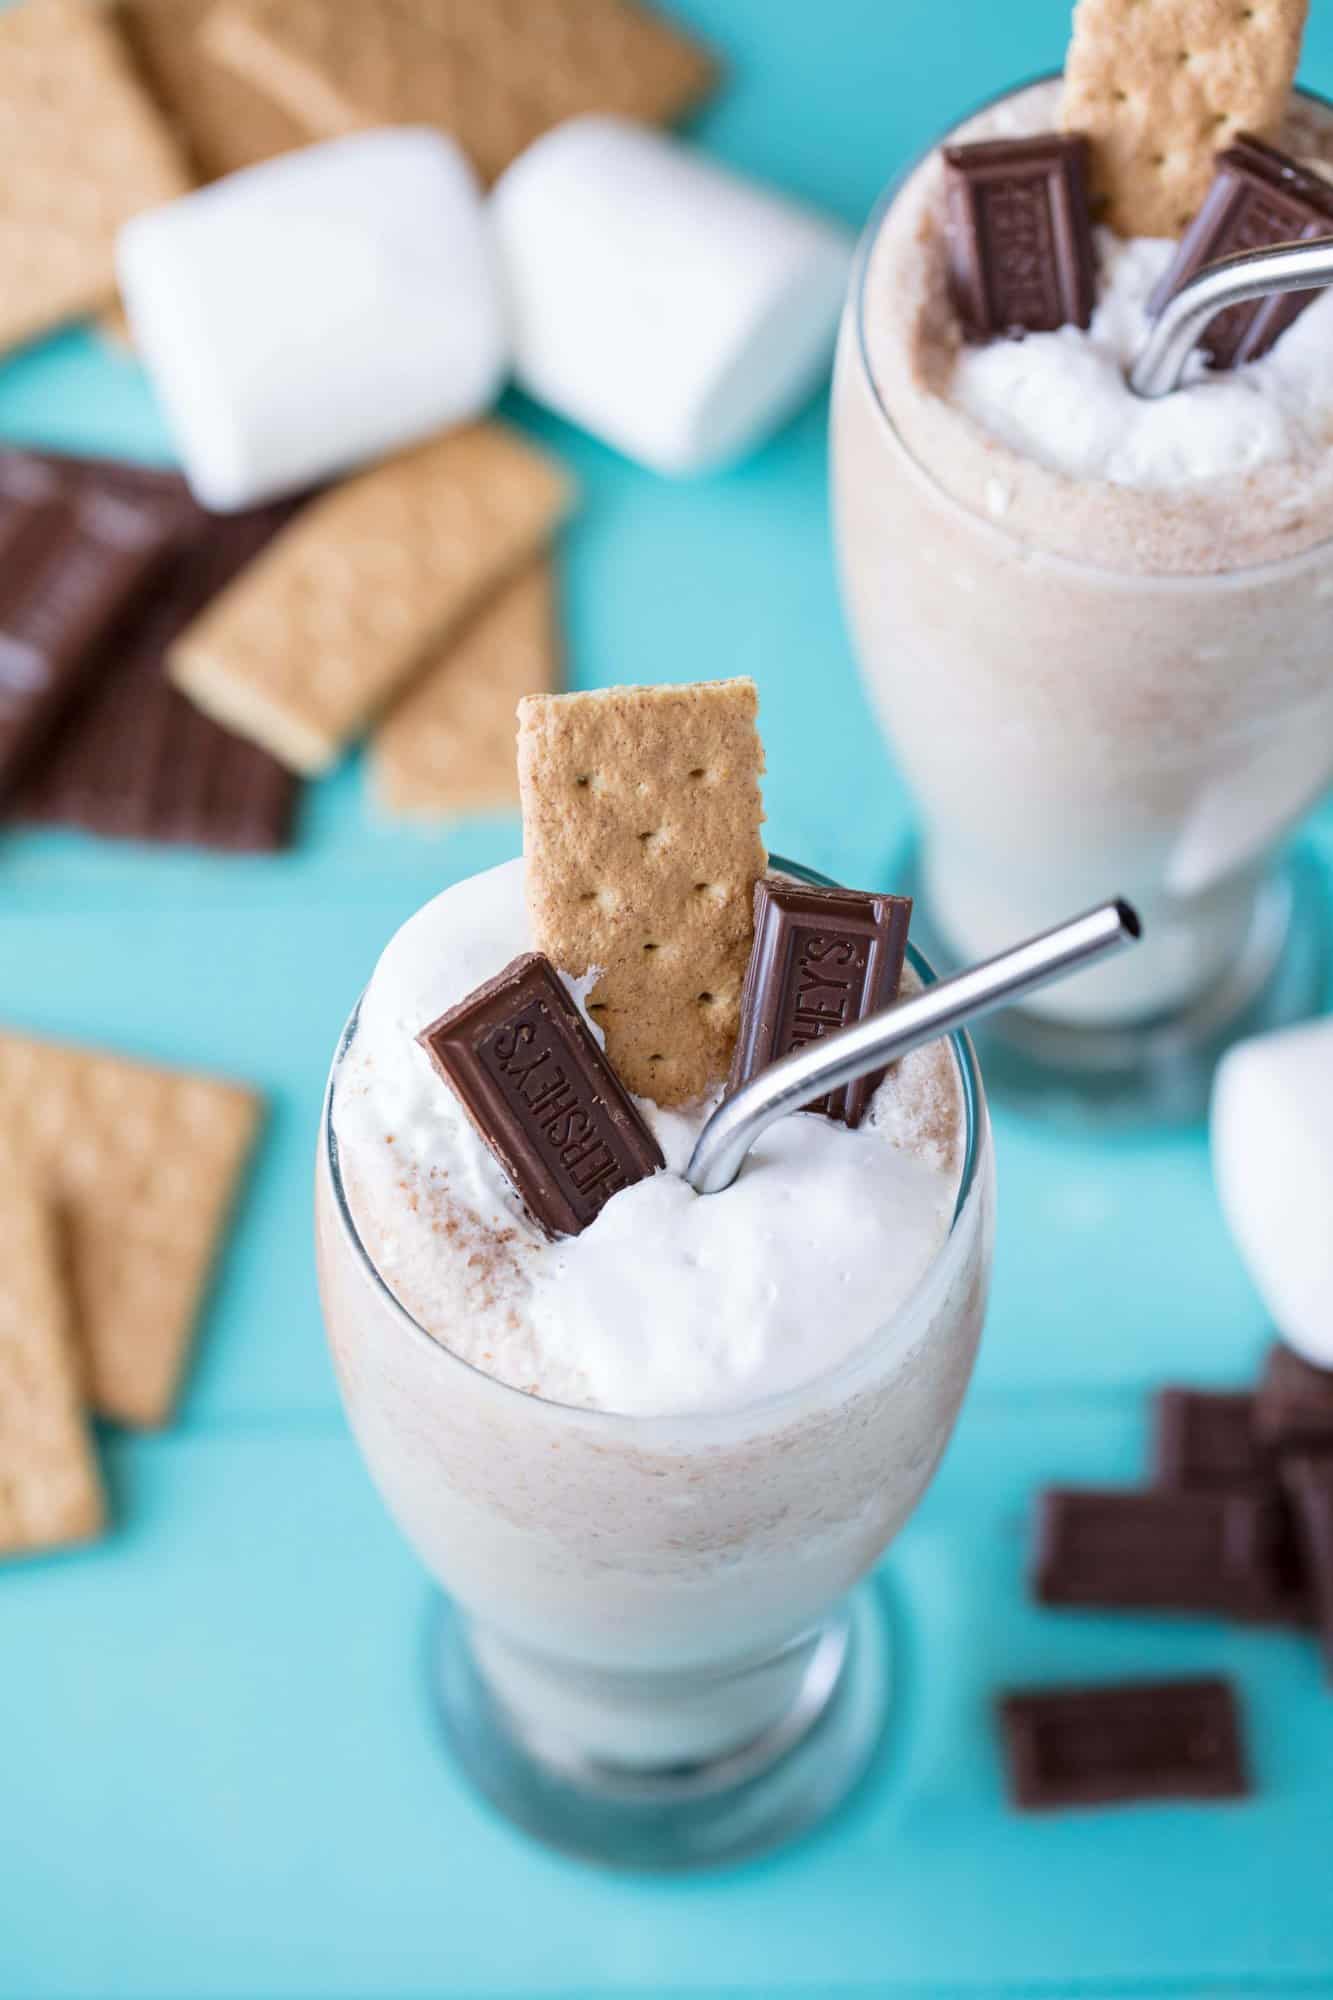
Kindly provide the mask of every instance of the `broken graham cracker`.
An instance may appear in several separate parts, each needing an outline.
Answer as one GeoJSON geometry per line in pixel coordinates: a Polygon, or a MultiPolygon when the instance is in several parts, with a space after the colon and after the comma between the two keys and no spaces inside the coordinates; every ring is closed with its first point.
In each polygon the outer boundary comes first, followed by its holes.
{"type": "Polygon", "coordinates": [[[1065,129],[1086,134],[1092,145],[1092,192],[1105,203],[1101,218],[1122,236],[1178,236],[1189,225],[1209,186],[1215,155],[1245,131],[1267,139],[1276,135],[1285,112],[1299,56],[1308,0],[1114,0],[1076,0],[1060,118],[1065,129]]]}
{"type": "Polygon", "coordinates": [[[96,1051],[0,1031],[0,1129],[11,1135],[54,1207],[70,1256],[76,1327],[92,1404],[101,1414],[130,1425],[157,1426],[170,1416],[215,1250],[258,1122],[259,1100],[246,1089],[197,1074],[164,1070],[96,1051]]]}
{"type": "Polygon", "coordinates": [[[485,182],[491,182],[535,137],[566,120],[586,113],[614,113],[645,122],[671,123],[706,98],[717,80],[714,60],[698,43],[632,0],[523,0],[521,5],[498,4],[498,0],[339,0],[231,0],[210,13],[200,35],[202,49],[273,100],[313,138],[327,138],[386,124],[431,124],[457,139],[485,182]]]}
{"type": "Polygon", "coordinates": [[[524,694],[556,691],[561,677],[554,576],[551,563],[543,558],[505,584],[436,660],[420,672],[380,724],[370,744],[371,781],[378,797],[391,813],[426,821],[444,819],[469,810],[502,809],[519,803],[514,750],[516,709],[524,694]]]}
{"type": "Polygon", "coordinates": [[[741,991],[752,942],[754,885],[766,866],[759,781],[765,762],[756,726],[757,690],[748,678],[683,686],[634,687],[527,698],[519,705],[518,759],[528,899],[534,946],[570,975],[600,972],[587,1004],[618,1075],[631,1091],[667,1106],[686,1102],[727,1076],[737,1032],[741,991]]]}
{"type": "Polygon", "coordinates": [[[309,128],[289,115],[272,97],[211,56],[201,42],[200,29],[217,0],[113,0],[112,10],[138,67],[171,123],[198,178],[208,181],[310,143],[309,128]]]}
{"type": "Polygon", "coordinates": [[[488,423],[457,429],[380,464],[312,502],[170,646],[167,663],[172,680],[218,723],[258,743],[296,771],[325,771],[423,662],[458,630],[481,600],[548,540],[570,501],[570,483],[552,460],[505,427],[488,423]]]}
{"type": "Polygon", "coordinates": [[[5,135],[4,173],[0,178],[0,348],[12,347],[111,302],[115,295],[114,246],[119,227],[138,211],[171,200],[189,187],[188,173],[173,136],[139,81],[111,20],[101,11],[74,0],[30,0],[0,11],[0,113],[5,135]]]}
{"type": "Polygon", "coordinates": [[[95,1538],[105,1524],[105,1504],[100,1473],[84,1405],[79,1363],[54,1216],[14,1156],[0,1157],[0,1557],[26,1553],[95,1538]]]}

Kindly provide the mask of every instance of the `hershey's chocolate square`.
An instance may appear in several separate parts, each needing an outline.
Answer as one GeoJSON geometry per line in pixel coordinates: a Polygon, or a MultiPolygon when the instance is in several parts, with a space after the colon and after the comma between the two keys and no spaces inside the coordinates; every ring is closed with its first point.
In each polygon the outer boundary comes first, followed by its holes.
{"type": "Polygon", "coordinates": [[[1080,134],[1051,134],[946,148],[946,215],[951,291],[965,337],[972,342],[1090,323],[1095,297],[1095,266],[1087,185],[1088,144],[1080,134]]]}
{"type": "Polygon", "coordinates": [[[1027,1691],[1003,1696],[998,1705],[1012,1798],[1021,1809],[1036,1810],[1179,1798],[1244,1798],[1250,1791],[1242,1742],[1238,1703],[1232,1685],[1218,1677],[1197,1679],[1027,1691]]]}
{"type": "Polygon", "coordinates": [[[420,1032],[417,1038],[444,1079],[454,1088],[480,1135],[492,1149],[533,1219],[552,1237],[577,1234],[587,1227],[614,1193],[641,1180],[665,1164],[659,1148],[549,961],[539,953],[524,954],[420,1032]]]}
{"type": "MultiPolygon", "coordinates": [[[[773,1062],[892,1003],[900,982],[912,904],[907,898],[809,886],[769,876],[755,884],[755,937],[742,992],[740,1025],[728,1089],[733,1092],[773,1062]]],[[[827,1095],[805,1107],[856,1127],[883,1077],[882,1070],[827,1095]]]]}
{"type": "MultiPolygon", "coordinates": [[[[1205,267],[1235,252],[1333,236],[1333,186],[1276,149],[1244,133],[1216,157],[1214,177],[1198,213],[1182,238],[1176,255],[1149,300],[1149,312],[1157,315],[1180,288],[1205,267]]],[[[1319,293],[1311,292],[1275,294],[1228,308],[1210,322],[1198,344],[1215,368],[1232,369],[1263,355],[1319,293]]]]}

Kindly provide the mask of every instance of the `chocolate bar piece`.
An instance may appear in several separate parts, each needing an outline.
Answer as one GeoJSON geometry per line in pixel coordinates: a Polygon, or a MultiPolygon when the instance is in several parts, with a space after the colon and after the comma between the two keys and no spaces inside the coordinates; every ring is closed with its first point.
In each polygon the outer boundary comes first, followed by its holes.
{"type": "MultiPolygon", "coordinates": [[[[903,964],[912,905],[909,898],[814,887],[766,876],[756,883],[754,902],[754,941],[742,991],[740,1023],[728,1089],[733,1093],[772,1062],[891,1003],[896,997],[903,964]]],[[[856,1127],[885,1073],[881,1071],[819,1098],[805,1108],[856,1127]]]]}
{"type": "Polygon", "coordinates": [[[210,516],[195,504],[179,478],[128,467],[106,467],[100,476],[131,484],[149,479],[167,487],[182,510],[182,531],[146,594],[134,603],[102,644],[88,690],[36,763],[14,800],[14,817],[39,823],[75,826],[105,836],[242,851],[268,851],[284,845],[289,838],[299,781],[266,751],[226,730],[199,711],[166,678],[164,656],[178,634],[290,519],[300,503],[289,501],[228,516],[210,516]]]}
{"type": "Polygon", "coordinates": [[[478,1132],[494,1152],[533,1219],[552,1237],[579,1233],[595,1219],[612,1195],[648,1176],[665,1164],[656,1142],[590,1032],[551,963],[541,953],[524,954],[423,1030],[417,1038],[442,1076],[455,1089],[478,1132]]]}
{"type": "Polygon", "coordinates": [[[1283,1508],[1273,1495],[1243,1491],[1065,1489],[1049,1489],[1040,1500],[1034,1581],[1037,1598],[1050,1605],[1183,1611],[1264,1622],[1287,1622],[1303,1617],[1303,1600],[1293,1606],[1293,1580],[1288,1573],[1283,1508]]]}
{"type": "Polygon", "coordinates": [[[1156,1474],[1159,1485],[1188,1488],[1245,1487],[1269,1490],[1275,1481],[1275,1467],[1257,1438],[1254,1426],[1254,1396],[1243,1392],[1210,1392],[1172,1387],[1159,1391],[1156,1408],[1156,1474]]]}
{"type": "Polygon", "coordinates": [[[1283,1477],[1292,1501],[1309,1583],[1312,1606],[1320,1638],[1329,1682],[1333,1684],[1333,1454],[1321,1455],[1298,1455],[1284,1462],[1283,1477]]]}
{"type": "MultiPolygon", "coordinates": [[[[1239,251],[1333,236],[1333,185],[1260,140],[1244,134],[1217,156],[1213,180],[1168,269],[1149,300],[1149,311],[1156,316],[1175,293],[1204,267],[1239,251]]],[[[1263,355],[1319,292],[1275,294],[1228,308],[1210,322],[1198,343],[1214,368],[1232,369],[1263,355]]]]}
{"type": "Polygon", "coordinates": [[[1026,1811],[1134,1801],[1243,1798],[1250,1792],[1236,1696],[1231,1684],[1219,1677],[1018,1692],[1002,1697],[998,1705],[1012,1801],[1026,1811]]]}
{"type": "Polygon", "coordinates": [[[1279,1454],[1298,1450],[1333,1451],[1333,1371],[1313,1367],[1280,1342],[1271,1348],[1255,1403],[1256,1432],[1263,1443],[1279,1454]]]}
{"type": "Polygon", "coordinates": [[[0,453],[0,796],[10,794],[79,691],[95,661],[97,646],[149,581],[180,527],[180,509],[173,498],[157,490],[127,489],[87,475],[84,462],[54,460],[33,452],[0,453]]]}
{"type": "Polygon", "coordinates": [[[946,147],[946,227],[951,292],[965,338],[972,342],[1090,323],[1095,297],[1095,266],[1087,186],[1088,144],[1080,135],[1042,134],[1033,137],[946,147]]]}

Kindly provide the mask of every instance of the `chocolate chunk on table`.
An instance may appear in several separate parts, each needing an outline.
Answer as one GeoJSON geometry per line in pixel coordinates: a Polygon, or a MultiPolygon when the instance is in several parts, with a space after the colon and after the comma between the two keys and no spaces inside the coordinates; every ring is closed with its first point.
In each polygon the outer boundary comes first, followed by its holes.
{"type": "Polygon", "coordinates": [[[104,478],[94,462],[56,459],[44,454],[17,451],[0,453],[0,799],[11,794],[81,690],[103,640],[148,584],[183,525],[179,501],[152,477],[144,484],[104,478]]]}
{"type": "Polygon", "coordinates": [[[1290,1571],[1290,1549],[1284,1510],[1277,1495],[1241,1490],[1127,1490],[1059,1488],[1046,1491],[1039,1500],[1034,1587],[1039,1600],[1052,1605],[1190,1612],[1263,1622],[1304,1622],[1305,1596],[1290,1571]]]}
{"type": "MultiPolygon", "coordinates": [[[[1253,136],[1243,134],[1216,157],[1214,179],[1175,256],[1148,303],[1155,316],[1176,293],[1204,267],[1236,252],[1333,236],[1333,184],[1253,136]]],[[[1232,369],[1263,355],[1320,292],[1275,294],[1228,308],[1210,322],[1198,344],[1215,368],[1232,369]]]]}
{"type": "Polygon", "coordinates": [[[1018,1692],[1002,1697],[998,1705],[1012,1799],[1021,1809],[1034,1810],[1168,1799],[1239,1799],[1250,1793],[1236,1692],[1219,1677],[1018,1692]]]}
{"type": "MultiPolygon", "coordinates": [[[[896,998],[903,965],[912,905],[908,898],[808,886],[766,876],[755,885],[754,941],[742,992],[740,1022],[729,1087],[734,1092],[772,1062],[891,1003],[896,998]]],[[[856,1127],[885,1073],[880,1071],[816,1100],[806,1108],[856,1127]]]]}
{"type": "Polygon", "coordinates": [[[1298,1450],[1333,1452],[1333,1372],[1309,1364],[1280,1342],[1271,1348],[1255,1402],[1255,1426],[1260,1440],[1278,1454],[1298,1450]]]}
{"type": "Polygon", "coordinates": [[[1090,322],[1095,299],[1095,266],[1087,185],[1088,147],[1085,139],[1075,134],[1041,134],[1025,138],[946,147],[946,227],[951,292],[965,337],[972,342],[1090,322]]]}
{"type": "Polygon", "coordinates": [[[1333,1454],[1321,1455],[1297,1455],[1284,1462],[1283,1477],[1293,1504],[1297,1533],[1301,1541],[1315,1619],[1320,1637],[1328,1680],[1333,1684],[1333,1454]]]}
{"type": "Polygon", "coordinates": [[[1170,1386],[1159,1392],[1156,1404],[1156,1479],[1161,1486],[1188,1488],[1238,1487],[1271,1488],[1277,1478],[1274,1464],[1255,1432],[1255,1397],[1248,1392],[1214,1392],[1170,1386]]]}
{"type": "Polygon", "coordinates": [[[593,1037],[551,963],[539,953],[524,954],[427,1027],[416,1037],[442,1076],[456,1091],[478,1132],[494,1152],[533,1219],[552,1237],[581,1233],[616,1192],[643,1179],[665,1164],[654,1138],[593,1037]]]}
{"type": "Polygon", "coordinates": [[[165,656],[172,641],[292,517],[299,503],[289,501],[228,516],[211,516],[195,505],[181,479],[128,467],[107,467],[100,476],[132,485],[148,479],[167,487],[181,511],[182,530],[146,593],[134,603],[103,642],[86,691],[34,767],[13,803],[13,817],[41,823],[75,826],[106,836],[243,851],[268,851],[287,843],[299,781],[268,753],[205,717],[165,676],[165,656]]]}

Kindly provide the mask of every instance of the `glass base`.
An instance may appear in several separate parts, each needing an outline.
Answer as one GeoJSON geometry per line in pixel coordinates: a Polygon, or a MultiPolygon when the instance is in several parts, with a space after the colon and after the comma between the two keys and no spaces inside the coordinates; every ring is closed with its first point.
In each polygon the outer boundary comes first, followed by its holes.
{"type": "Polygon", "coordinates": [[[600,1764],[549,1732],[533,1730],[501,1704],[476,1665],[461,1616],[446,1597],[438,1598],[430,1632],[429,1673],[432,1692],[452,1753],[473,1785],[514,1824],[554,1848],[597,1863],[627,1869],[676,1870],[732,1863],[789,1841],[823,1821],[856,1786],[880,1745],[888,1710],[892,1663],[887,1611],[880,1585],[864,1583],[828,1621],[813,1648],[800,1687],[788,1710],[755,1741],[706,1763],[645,1770],[600,1764]]]}
{"type": "MultiPolygon", "coordinates": [[[[1073,1128],[1193,1123],[1206,1115],[1215,1067],[1232,1042],[1306,1019],[1322,1010],[1328,971],[1329,914],[1321,869],[1309,850],[1298,848],[1285,857],[1258,897],[1248,937],[1225,978],[1187,1009],[1123,1026],[1070,1025],[1011,1008],[978,1023],[971,1031],[990,1098],[1008,1108],[1073,1128]]],[[[916,844],[893,879],[916,898],[912,938],[942,976],[960,968],[959,956],[933,922],[916,844]]]]}

